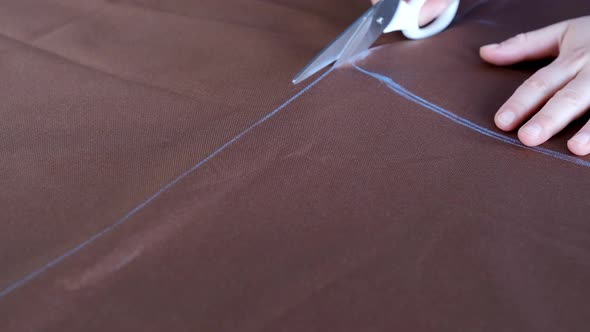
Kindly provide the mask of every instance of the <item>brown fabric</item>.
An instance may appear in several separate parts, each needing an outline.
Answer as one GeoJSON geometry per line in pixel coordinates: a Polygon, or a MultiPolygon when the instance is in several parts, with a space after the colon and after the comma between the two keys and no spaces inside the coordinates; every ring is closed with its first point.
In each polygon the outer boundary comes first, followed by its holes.
{"type": "Polygon", "coordinates": [[[492,115],[513,90],[542,63],[500,69],[483,64],[476,54],[478,46],[570,17],[590,14],[590,3],[584,0],[464,1],[456,24],[436,38],[415,42],[390,34],[353,67],[341,68],[296,87],[290,85],[291,76],[368,6],[363,0],[202,0],[41,1],[15,0],[0,3],[0,208],[0,331],[586,331],[590,308],[590,230],[589,211],[590,159],[568,155],[564,143],[580,123],[538,149],[526,149],[514,142],[515,135],[501,133],[493,127],[492,115]]]}

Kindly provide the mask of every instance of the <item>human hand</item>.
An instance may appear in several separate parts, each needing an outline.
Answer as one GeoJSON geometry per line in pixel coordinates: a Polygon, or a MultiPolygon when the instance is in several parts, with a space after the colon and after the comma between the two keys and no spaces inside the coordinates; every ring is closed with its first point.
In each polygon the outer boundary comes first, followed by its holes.
{"type": "MultiPolygon", "coordinates": [[[[526,121],[519,131],[518,136],[522,143],[528,146],[536,146],[545,142],[577,118],[581,117],[590,107],[590,16],[587,16],[558,23],[539,30],[518,35],[501,43],[484,46],[480,50],[480,55],[485,61],[500,66],[514,64],[522,61],[553,57],[557,57],[551,64],[539,70],[521,85],[495,115],[495,124],[504,131],[514,130],[526,121]]],[[[590,121],[566,144],[572,153],[582,156],[590,153],[590,121]]]]}
{"type": "MultiPolygon", "coordinates": [[[[421,27],[432,21],[443,13],[454,0],[427,0],[422,9],[420,13],[419,24],[421,27]]],[[[374,5],[376,3],[380,0],[371,0],[374,5]]],[[[410,0],[403,0],[407,2],[410,0]]]]}

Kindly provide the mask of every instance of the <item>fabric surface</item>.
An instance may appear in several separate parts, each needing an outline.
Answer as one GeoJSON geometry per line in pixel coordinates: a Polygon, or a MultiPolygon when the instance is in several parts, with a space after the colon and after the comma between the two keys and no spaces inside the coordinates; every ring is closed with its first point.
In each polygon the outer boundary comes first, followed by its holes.
{"type": "Polygon", "coordinates": [[[569,154],[564,143],[582,124],[578,122],[540,148],[524,148],[513,133],[504,133],[493,127],[493,113],[542,62],[504,68],[488,66],[477,57],[478,46],[565,19],[590,14],[590,2],[583,0],[463,1],[455,24],[435,38],[410,42],[397,35],[386,35],[354,64],[321,74],[295,87],[289,82],[294,74],[368,7],[368,0],[174,0],[166,1],[144,0],[11,0],[0,3],[0,209],[0,331],[586,331],[590,308],[590,230],[589,211],[590,159],[569,154]]]}

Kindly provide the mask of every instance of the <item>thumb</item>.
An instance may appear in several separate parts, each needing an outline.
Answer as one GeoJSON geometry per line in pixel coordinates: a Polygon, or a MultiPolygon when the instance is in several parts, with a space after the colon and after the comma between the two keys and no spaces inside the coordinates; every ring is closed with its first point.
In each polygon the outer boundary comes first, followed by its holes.
{"type": "Polygon", "coordinates": [[[492,44],[484,46],[480,49],[480,56],[487,62],[497,65],[509,65],[528,60],[536,60],[548,57],[556,57],[559,53],[559,45],[561,40],[567,29],[568,22],[566,21],[527,33],[522,33],[503,42],[498,44],[492,44]]]}

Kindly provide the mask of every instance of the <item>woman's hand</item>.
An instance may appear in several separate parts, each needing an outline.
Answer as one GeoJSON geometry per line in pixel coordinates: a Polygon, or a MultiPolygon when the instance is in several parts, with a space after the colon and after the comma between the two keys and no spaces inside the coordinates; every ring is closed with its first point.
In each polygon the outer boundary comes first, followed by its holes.
{"type": "MultiPolygon", "coordinates": [[[[495,123],[501,130],[510,131],[515,129],[525,122],[518,132],[519,139],[527,146],[536,146],[543,143],[563,129],[571,122],[585,113],[590,107],[590,16],[558,23],[536,31],[520,34],[501,43],[484,46],[480,51],[481,56],[485,61],[500,66],[514,64],[522,61],[553,57],[557,57],[551,64],[540,70],[523,83],[500,109],[495,116],[495,123]]],[[[590,154],[590,121],[568,143],[569,150],[578,156],[590,154]]]]}

